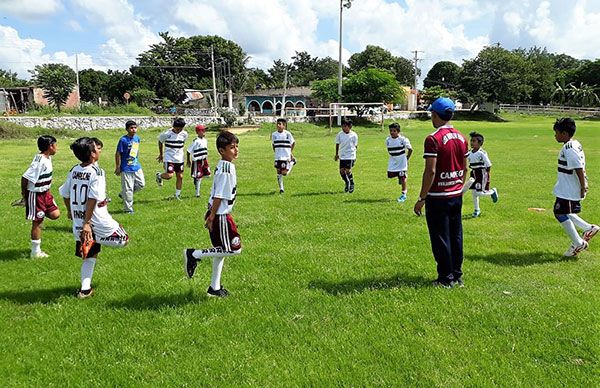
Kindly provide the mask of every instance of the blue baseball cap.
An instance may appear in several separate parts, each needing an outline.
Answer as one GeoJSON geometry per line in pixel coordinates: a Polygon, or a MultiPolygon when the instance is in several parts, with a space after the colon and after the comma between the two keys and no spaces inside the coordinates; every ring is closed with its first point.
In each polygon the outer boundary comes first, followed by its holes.
{"type": "Polygon", "coordinates": [[[434,111],[439,114],[444,114],[448,111],[454,112],[455,110],[455,106],[454,102],[450,99],[446,97],[439,97],[429,106],[427,110],[430,111],[434,111]]]}

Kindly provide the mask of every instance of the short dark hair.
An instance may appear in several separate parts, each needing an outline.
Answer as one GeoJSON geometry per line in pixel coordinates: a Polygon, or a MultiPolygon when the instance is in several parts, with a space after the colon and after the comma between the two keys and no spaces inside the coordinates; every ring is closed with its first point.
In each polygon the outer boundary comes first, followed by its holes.
{"type": "Polygon", "coordinates": [[[77,159],[82,162],[86,162],[90,161],[91,153],[95,151],[96,144],[92,138],[88,137],[83,137],[75,140],[70,146],[70,148],[73,152],[77,159]]]}
{"type": "Polygon", "coordinates": [[[103,143],[99,138],[95,137],[91,138],[92,140],[98,147],[103,148],[103,143]]]}
{"type": "Polygon", "coordinates": [[[127,130],[132,126],[137,126],[137,123],[136,122],[132,120],[128,120],[125,124],[125,129],[127,130]]]}
{"type": "Polygon", "coordinates": [[[395,122],[389,125],[389,129],[395,129],[399,131],[400,131],[401,127],[400,128],[400,124],[397,123],[395,122]]]}
{"type": "Polygon", "coordinates": [[[43,135],[37,138],[37,144],[39,151],[44,152],[48,150],[51,145],[57,142],[56,138],[50,135],[43,135]]]}
{"type": "Polygon", "coordinates": [[[576,126],[575,122],[572,118],[566,117],[558,119],[555,121],[553,128],[556,131],[564,132],[568,133],[571,138],[575,133],[576,131],[576,126]]]}
{"type": "Polygon", "coordinates": [[[484,142],[484,137],[483,135],[479,133],[474,131],[469,134],[471,138],[476,138],[479,142],[481,144],[485,143],[484,142]]]}
{"type": "Polygon", "coordinates": [[[237,136],[234,134],[228,131],[222,131],[219,135],[216,140],[216,143],[217,149],[223,149],[227,146],[234,143],[239,144],[239,140],[237,136]]]}
{"type": "Polygon", "coordinates": [[[449,121],[452,119],[453,115],[453,111],[448,109],[443,113],[435,112],[441,120],[445,121],[449,121]]]}
{"type": "Polygon", "coordinates": [[[287,125],[287,120],[284,118],[278,118],[276,121],[276,123],[280,123],[281,122],[287,125]]]}
{"type": "Polygon", "coordinates": [[[352,127],[352,121],[349,119],[344,119],[341,124],[343,125],[341,126],[347,126],[352,127]]]}
{"type": "Polygon", "coordinates": [[[183,118],[176,118],[173,123],[173,127],[181,128],[185,127],[186,124],[183,118]]]}

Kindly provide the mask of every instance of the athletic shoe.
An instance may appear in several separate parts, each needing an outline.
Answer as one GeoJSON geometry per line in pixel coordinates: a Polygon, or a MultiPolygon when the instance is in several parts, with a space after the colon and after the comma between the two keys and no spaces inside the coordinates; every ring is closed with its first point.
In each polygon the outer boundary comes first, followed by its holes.
{"type": "Polygon", "coordinates": [[[127,214],[134,214],[134,210],[125,210],[123,211],[127,214]]]}
{"type": "Polygon", "coordinates": [[[347,192],[349,191],[349,183],[345,183],[345,187],[344,191],[347,192]]]}
{"type": "Polygon", "coordinates": [[[179,196],[174,194],[171,196],[166,197],[167,200],[173,200],[182,201],[181,196],[179,196]]]}
{"type": "Polygon", "coordinates": [[[91,288],[87,290],[82,290],[80,289],[77,295],[77,298],[80,299],[85,299],[90,297],[94,294],[94,290],[95,289],[91,288]]]}
{"type": "Polygon", "coordinates": [[[492,191],[491,198],[494,204],[495,203],[497,202],[499,197],[498,198],[498,193],[496,188],[493,188],[492,191]]]}
{"type": "Polygon", "coordinates": [[[284,193],[284,190],[282,189],[280,189],[279,193],[282,194],[284,193]]]}
{"type": "Polygon", "coordinates": [[[405,202],[407,199],[407,198],[406,194],[403,194],[396,200],[401,203],[401,202],[405,202]]]}
{"type": "Polygon", "coordinates": [[[40,252],[32,253],[30,254],[30,258],[34,259],[47,258],[50,256],[46,253],[42,251],[38,251],[40,252]]]}
{"type": "Polygon", "coordinates": [[[589,245],[587,241],[583,240],[581,245],[577,246],[573,244],[571,244],[567,251],[562,255],[565,257],[574,257],[578,255],[581,251],[588,249],[589,245]]]}
{"type": "Polygon", "coordinates": [[[475,210],[472,214],[472,218],[476,218],[480,216],[481,212],[480,210],[475,210]]]}
{"type": "Polygon", "coordinates": [[[11,201],[11,206],[20,206],[25,207],[25,200],[22,198],[16,200],[12,202],[11,201]]]}
{"type": "Polygon", "coordinates": [[[448,288],[446,289],[452,288],[452,283],[447,283],[436,279],[432,282],[432,286],[438,288],[448,288]]]}
{"type": "Polygon", "coordinates": [[[222,286],[221,287],[219,290],[214,290],[210,285],[207,291],[207,295],[210,297],[216,297],[223,298],[229,296],[229,292],[222,286]]]}
{"type": "Polygon", "coordinates": [[[459,278],[454,280],[450,283],[452,287],[457,287],[461,288],[464,287],[464,282],[462,278],[459,278]]]}
{"type": "Polygon", "coordinates": [[[350,183],[348,190],[349,193],[353,193],[355,188],[354,183],[350,183]]]}
{"type": "Polygon", "coordinates": [[[105,202],[107,203],[111,203],[112,201],[112,199],[110,197],[106,197],[105,202]]]}
{"type": "Polygon", "coordinates": [[[199,260],[200,259],[196,259],[193,255],[194,249],[189,248],[191,249],[184,249],[183,253],[183,257],[184,271],[186,274],[188,278],[192,278],[195,272],[196,267],[199,260]]]}
{"type": "Polygon", "coordinates": [[[584,232],[582,237],[584,241],[589,242],[600,230],[600,226],[593,224],[589,229],[584,232]]]}
{"type": "Polygon", "coordinates": [[[158,185],[158,186],[162,187],[163,185],[163,180],[160,172],[156,172],[156,177],[155,175],[156,182],[158,185]]]}

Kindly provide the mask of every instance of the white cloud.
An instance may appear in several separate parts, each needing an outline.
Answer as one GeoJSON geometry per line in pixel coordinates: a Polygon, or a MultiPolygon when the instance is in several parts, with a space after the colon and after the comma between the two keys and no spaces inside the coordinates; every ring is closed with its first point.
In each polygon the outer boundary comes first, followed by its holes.
{"type": "Polygon", "coordinates": [[[59,0],[0,0],[0,14],[5,14],[12,15],[22,20],[29,21],[36,21],[50,16],[59,10],[63,6],[59,0]]]}
{"type": "Polygon", "coordinates": [[[66,23],[67,26],[74,31],[79,32],[83,31],[83,29],[79,22],[75,20],[71,19],[72,20],[68,20],[66,23]]]}

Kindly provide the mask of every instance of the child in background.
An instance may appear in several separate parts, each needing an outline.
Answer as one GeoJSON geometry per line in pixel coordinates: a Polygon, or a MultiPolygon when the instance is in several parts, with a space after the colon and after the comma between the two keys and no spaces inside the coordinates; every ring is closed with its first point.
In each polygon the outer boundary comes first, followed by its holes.
{"type": "Polygon", "coordinates": [[[351,193],[354,191],[355,187],[352,170],[356,160],[356,153],[358,142],[358,136],[352,129],[352,121],[347,119],[342,122],[342,129],[336,136],[335,142],[336,148],[334,160],[339,162],[340,175],[345,183],[345,187],[344,191],[351,193]]]}
{"type": "Polygon", "coordinates": [[[397,177],[402,188],[402,192],[397,201],[402,202],[406,201],[407,197],[407,175],[408,163],[413,151],[409,139],[402,135],[400,131],[400,125],[397,123],[391,123],[389,127],[390,136],[386,140],[386,144],[387,150],[390,156],[388,163],[387,175],[389,179],[397,177]]]}
{"type": "Polygon", "coordinates": [[[194,181],[195,191],[195,196],[199,198],[202,179],[203,177],[207,177],[211,175],[208,160],[208,151],[207,140],[205,137],[206,127],[199,123],[195,128],[197,137],[188,148],[186,156],[187,158],[187,167],[191,167],[191,175],[194,181]]]}
{"type": "Polygon", "coordinates": [[[287,120],[283,118],[277,118],[277,131],[272,133],[271,138],[275,161],[274,166],[277,171],[277,178],[279,186],[279,193],[284,193],[283,177],[289,174],[296,162],[293,153],[295,142],[293,135],[287,130],[287,120]]]}
{"type": "Polygon", "coordinates": [[[183,181],[184,161],[184,144],[189,134],[183,129],[186,124],[182,118],[178,118],[174,120],[172,128],[160,134],[158,140],[158,145],[159,153],[157,160],[164,163],[165,172],[156,172],[156,181],[159,186],[163,186],[163,180],[170,180],[175,173],[176,176],[176,188],[174,196],[172,198],[177,200],[181,200],[181,192],[183,181]],[[165,149],[163,156],[163,144],[165,149]]]}
{"type": "Polygon", "coordinates": [[[137,134],[138,128],[136,122],[132,120],[128,120],[125,125],[125,129],[128,133],[120,138],[115,153],[115,169],[114,174],[121,177],[121,191],[119,195],[123,202],[123,209],[126,213],[133,214],[134,193],[144,188],[145,184],[145,179],[141,164],[139,162],[139,158],[140,138],[137,134]]]}
{"type": "Polygon", "coordinates": [[[490,173],[492,164],[486,152],[482,147],[484,140],[483,135],[476,132],[470,132],[470,141],[471,149],[467,156],[469,167],[471,170],[470,176],[474,179],[474,183],[471,185],[472,195],[474,206],[474,211],[472,215],[473,218],[480,216],[481,212],[479,204],[479,198],[485,196],[490,196],[494,204],[498,201],[498,194],[496,188],[489,189],[490,183],[490,173]]]}

